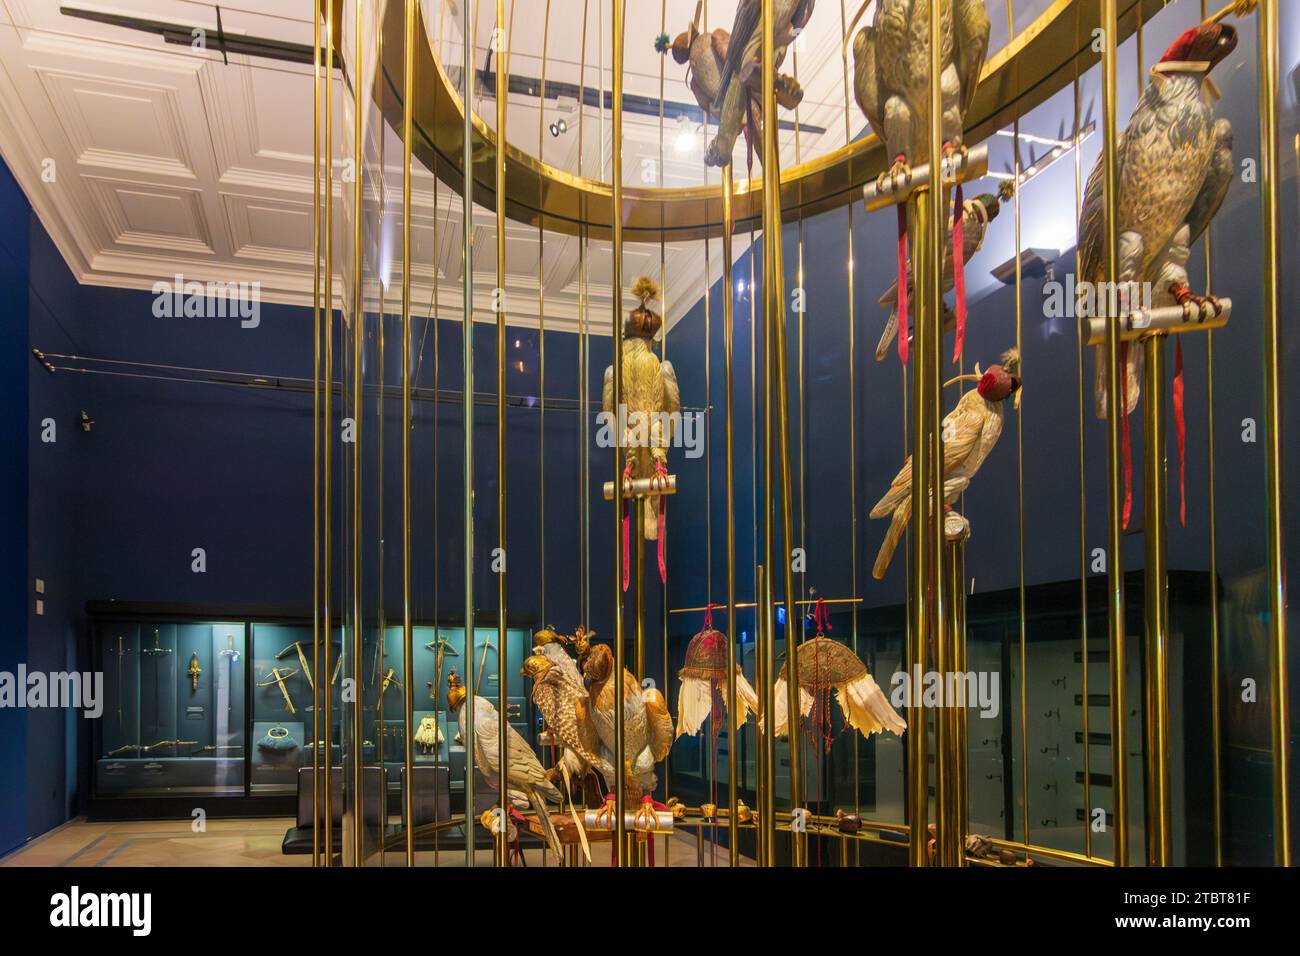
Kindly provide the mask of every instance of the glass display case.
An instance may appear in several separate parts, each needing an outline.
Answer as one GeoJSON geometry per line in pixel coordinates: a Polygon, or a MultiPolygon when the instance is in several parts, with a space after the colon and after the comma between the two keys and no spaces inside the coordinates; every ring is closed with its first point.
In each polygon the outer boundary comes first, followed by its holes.
{"type": "Polygon", "coordinates": [[[168,794],[240,794],[244,793],[246,736],[245,624],[228,622],[104,621],[96,627],[96,646],[104,675],[105,703],[103,719],[95,723],[95,794],[116,797],[168,794]]]}
{"type": "MultiPolygon", "coordinates": [[[[93,797],[97,801],[197,795],[293,798],[300,786],[300,770],[312,767],[314,750],[328,739],[333,766],[342,775],[344,691],[352,682],[340,630],[331,645],[329,686],[333,697],[331,728],[315,741],[317,693],[311,624],[226,617],[221,621],[181,620],[176,614],[127,616],[117,609],[110,613],[92,613],[95,666],[104,673],[104,716],[94,727],[93,797]]],[[[454,716],[446,711],[449,674],[466,672],[465,628],[424,625],[414,627],[415,766],[451,768],[450,797],[463,806],[465,751],[454,716]]],[[[406,741],[403,715],[402,628],[388,626],[362,666],[361,697],[368,706],[362,741],[362,763],[376,774],[382,765],[389,810],[397,813],[406,741]]],[[[479,692],[497,699],[496,628],[476,628],[472,651],[479,692]]],[[[521,673],[515,668],[507,679],[509,723],[530,742],[537,736],[521,673]]],[[[525,627],[506,631],[510,660],[526,657],[530,633],[525,627]]],[[[447,779],[423,775],[418,780],[447,779]]]]}

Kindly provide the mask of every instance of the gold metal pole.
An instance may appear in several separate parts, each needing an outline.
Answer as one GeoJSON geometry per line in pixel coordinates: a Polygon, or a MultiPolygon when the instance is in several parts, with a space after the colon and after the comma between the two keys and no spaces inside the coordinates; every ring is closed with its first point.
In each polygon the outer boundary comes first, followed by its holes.
{"type": "MultiPolygon", "coordinates": [[[[912,449],[912,544],[909,583],[911,595],[908,673],[913,676],[926,670],[927,637],[930,630],[931,607],[927,590],[929,551],[926,533],[930,445],[926,431],[927,410],[933,415],[933,395],[927,394],[923,344],[931,335],[923,301],[918,311],[914,343],[912,449]]],[[[928,715],[913,687],[907,710],[909,862],[912,866],[927,866],[929,764],[928,760],[927,729],[928,715]]],[[[915,290],[927,289],[928,264],[925,243],[914,238],[928,235],[931,191],[927,188],[916,192],[909,203],[912,269],[915,290]]]]}
{"type": "MultiPolygon", "coordinates": [[[[935,717],[944,724],[943,746],[939,749],[936,773],[940,787],[946,791],[943,802],[943,816],[939,818],[937,848],[941,865],[958,867],[965,866],[964,842],[966,829],[966,768],[965,763],[966,702],[963,689],[961,701],[948,701],[935,717]]],[[[965,648],[964,539],[947,541],[949,573],[946,578],[948,625],[950,640],[940,647],[939,674],[962,674],[965,670],[965,648]]]]}
{"type": "MultiPolygon", "coordinates": [[[[613,357],[613,390],[616,414],[618,405],[623,402],[622,288],[622,267],[623,245],[621,212],[623,189],[622,177],[623,63],[624,0],[612,0],[612,142],[612,182],[613,198],[611,224],[612,253],[611,276],[613,357]]],[[[620,493],[614,495],[614,615],[615,619],[614,636],[616,699],[621,701],[625,666],[624,630],[623,557],[621,545],[621,515],[625,500],[620,493]]],[[[627,833],[625,822],[625,790],[620,772],[615,783],[615,866],[628,866],[627,833]]],[[[625,752],[625,723],[623,706],[615,706],[615,766],[621,768],[625,752]]],[[[620,488],[623,470],[621,429],[615,428],[614,480],[616,489],[620,488]]]]}
{"type": "MultiPolygon", "coordinates": [[[[970,828],[969,819],[969,793],[968,730],[970,701],[964,698],[956,712],[956,745],[958,754],[955,815],[958,829],[956,854],[958,866],[966,866],[965,841],[970,828]]],[[[967,615],[965,563],[965,541],[955,545],[950,579],[956,584],[953,590],[955,650],[954,669],[959,675],[967,674],[967,615]]]]}
{"type": "Polygon", "coordinates": [[[324,787],[323,842],[324,866],[333,866],[333,761],[332,757],[333,683],[325,675],[332,675],[332,537],[333,516],[332,451],[334,442],[332,404],[334,390],[333,371],[333,227],[333,66],[335,53],[333,3],[326,6],[325,141],[326,147],[325,188],[325,275],[324,298],[325,303],[323,429],[323,489],[324,511],[322,534],[323,543],[322,600],[323,668],[316,671],[324,702],[323,740],[319,735],[314,742],[314,750],[322,752],[324,787]]]}
{"type": "MultiPolygon", "coordinates": [[[[321,25],[319,0],[311,0],[314,29],[313,68],[313,180],[314,184],[312,219],[314,259],[313,264],[313,443],[312,468],[313,522],[313,673],[320,674],[320,551],[321,493],[320,482],[321,422],[320,418],[321,356],[321,235],[320,214],[321,194],[320,105],[321,61],[321,25]]],[[[320,749],[320,709],[314,700],[313,710],[312,841],[312,867],[321,866],[320,785],[319,753],[320,749]]],[[[313,689],[314,699],[319,691],[318,687],[313,689]]]]}
{"type": "Polygon", "coordinates": [[[404,805],[406,866],[415,866],[414,769],[414,679],[411,565],[411,501],[410,492],[412,411],[411,392],[411,309],[410,286],[411,258],[412,162],[413,112],[415,89],[414,74],[417,0],[406,0],[404,32],[403,131],[403,250],[401,298],[402,320],[402,417],[403,585],[404,751],[404,805]]]}
{"type": "Polygon", "coordinates": [[[362,364],[364,325],[362,286],[363,254],[363,188],[364,168],[362,115],[363,111],[364,28],[363,3],[356,3],[353,153],[354,157],[353,262],[353,394],[354,438],[352,453],[352,620],[351,669],[356,697],[352,709],[352,773],[353,799],[349,805],[352,812],[353,866],[362,866],[364,851],[362,781],[363,709],[361,563],[362,528],[361,513],[362,504],[360,467],[362,442],[362,364]]]}
{"type": "MultiPolygon", "coordinates": [[[[728,743],[728,799],[729,821],[736,821],[738,816],[737,739],[744,727],[738,728],[733,716],[736,706],[736,680],[737,656],[736,643],[735,536],[733,362],[734,356],[734,300],[732,282],[732,234],[734,227],[732,196],[734,186],[732,164],[727,164],[722,173],[723,221],[723,313],[725,405],[725,441],[727,604],[728,662],[727,690],[729,707],[727,735],[728,743]]],[[[728,826],[729,866],[739,866],[738,830],[733,826],[728,826]]]]}
{"type": "Polygon", "coordinates": [[[1166,555],[1166,470],[1164,384],[1165,360],[1165,336],[1152,334],[1144,343],[1145,361],[1144,443],[1145,447],[1144,530],[1145,557],[1144,570],[1144,612],[1146,628],[1145,705],[1146,766],[1145,785],[1145,828],[1147,863],[1151,866],[1168,866],[1172,863],[1171,801],[1168,760],[1170,743],[1168,687],[1168,609],[1166,555]]]}
{"type": "MultiPolygon", "coordinates": [[[[792,562],[788,553],[793,544],[792,484],[790,454],[789,412],[780,198],[780,163],[776,137],[778,120],[775,86],[774,14],[771,2],[763,6],[763,93],[764,293],[769,349],[773,357],[775,375],[777,435],[781,491],[781,542],[785,553],[780,556],[785,600],[792,603],[795,595],[792,562]]],[[[788,706],[788,742],[791,808],[802,807],[802,778],[798,697],[798,649],[793,614],[786,614],[786,655],[788,706]]],[[[768,581],[769,598],[773,596],[776,571],[775,539],[768,530],[769,572],[768,581]]],[[[770,442],[765,454],[769,463],[767,495],[768,529],[772,529],[772,450],[770,442]]],[[[803,865],[802,840],[794,831],[791,835],[792,864],[803,865]]],[[[775,793],[768,795],[775,809],[775,793]]],[[[769,768],[769,775],[774,782],[774,768],[769,768]]],[[[775,641],[774,627],[768,639],[775,641]]],[[[769,599],[768,613],[774,613],[769,599]]]]}
{"type": "MultiPolygon", "coordinates": [[[[1029,782],[1028,664],[1027,653],[1024,526],[1023,437],[1023,414],[1017,411],[1016,419],[1017,463],[1017,529],[1019,699],[1021,742],[1020,777],[1021,781],[1023,838],[1026,844],[1030,844],[1031,808],[1029,782]]],[[[1016,348],[1023,364],[1022,335],[1022,295],[1023,271],[1021,263],[1021,189],[1020,116],[1018,112],[1013,123],[1014,143],[1013,152],[1014,184],[1014,219],[1015,267],[1014,272],[1016,348]]],[[[1007,0],[1008,38],[1015,39],[1014,12],[1011,0],[1007,0]]],[[[1020,70],[1018,62],[1015,69],[1016,84],[1019,85],[1020,70]]]]}
{"type": "MultiPolygon", "coordinates": [[[[545,267],[545,229],[543,220],[539,217],[538,224],[538,287],[539,341],[539,448],[538,471],[539,509],[539,615],[542,622],[546,622],[546,478],[547,466],[545,421],[546,409],[546,354],[545,267]]],[[[545,104],[551,3],[547,0],[545,7],[539,93],[539,103],[545,104]]],[[[538,108],[538,160],[544,155],[545,108],[538,108]]],[[[544,176],[539,168],[538,189],[544,188],[544,176]]]]}
{"type": "Polygon", "coordinates": [[[1279,231],[1278,69],[1279,49],[1277,0],[1261,0],[1258,9],[1260,169],[1261,216],[1263,227],[1263,307],[1265,339],[1267,567],[1269,585],[1271,730],[1273,792],[1274,858],[1278,866],[1290,866],[1289,819],[1290,712],[1287,631],[1286,555],[1284,545],[1283,505],[1282,366],[1279,277],[1281,269],[1279,231]]]}
{"type": "MultiPolygon", "coordinates": [[[[846,247],[847,251],[847,306],[848,342],[847,357],[849,388],[849,475],[856,476],[858,472],[856,412],[857,406],[857,364],[855,302],[854,203],[847,205],[846,247]]],[[[849,482],[849,505],[851,596],[856,599],[859,587],[857,485],[856,479],[849,482]]],[[[851,90],[849,75],[848,44],[841,45],[844,130],[846,144],[853,138],[850,117],[851,90]]],[[[853,735],[853,778],[854,812],[861,815],[860,757],[861,735],[853,735]]],[[[858,655],[858,608],[856,600],[851,606],[851,625],[850,647],[858,655]]],[[[846,9],[844,0],[840,0],[840,16],[843,36],[847,37],[850,27],[846,25],[846,9]]],[[[855,858],[860,856],[860,844],[854,840],[855,858]]]]}
{"type": "MultiPolygon", "coordinates": [[[[1116,866],[1128,866],[1127,758],[1126,655],[1125,610],[1122,513],[1124,488],[1121,416],[1127,411],[1126,377],[1121,357],[1118,318],[1109,315],[1105,348],[1108,396],[1107,436],[1108,584],[1108,611],[1114,862],[1116,866]]],[[[1119,266],[1118,224],[1119,220],[1118,119],[1118,43],[1117,0],[1101,0],[1101,26],[1103,33],[1103,140],[1108,280],[1118,282],[1119,266]]]]}
{"type": "Polygon", "coordinates": [[[505,172],[506,126],[509,83],[507,53],[508,42],[501,42],[506,33],[504,0],[496,0],[495,78],[496,82],[496,127],[497,149],[495,157],[497,292],[496,324],[497,396],[497,529],[500,566],[498,570],[498,622],[497,626],[499,795],[501,799],[502,820],[496,838],[496,866],[503,867],[510,865],[505,816],[508,806],[508,649],[506,631],[506,406],[505,309],[506,203],[505,172]]]}
{"type": "MultiPolygon", "coordinates": [[[[1084,701],[1089,700],[1090,650],[1088,636],[1088,602],[1087,493],[1085,473],[1085,414],[1084,333],[1083,324],[1079,322],[1076,362],[1078,401],[1079,547],[1081,687],[1084,701]]],[[[1078,57],[1074,58],[1073,100],[1074,111],[1073,134],[1074,195],[1076,250],[1079,244],[1079,220],[1082,192],[1082,164],[1080,144],[1081,112],[1081,93],[1078,57]]],[[[1084,836],[1085,856],[1092,857],[1091,739],[1089,709],[1086,704],[1081,709],[1083,741],[1082,759],[1083,769],[1083,795],[1085,818],[1084,836]]],[[[1077,47],[1079,35],[1079,22],[1076,14],[1075,33],[1077,47]]]]}
{"type": "Polygon", "coordinates": [[[473,147],[474,34],[469,1],[462,3],[463,23],[463,59],[464,93],[462,159],[462,208],[463,303],[462,326],[464,464],[464,493],[463,510],[465,546],[464,591],[466,695],[463,704],[466,718],[465,747],[465,817],[466,867],[475,866],[475,723],[476,686],[474,648],[474,619],[475,615],[473,569],[474,561],[474,466],[473,317],[474,298],[473,279],[473,147]]]}
{"type": "MultiPolygon", "coordinates": [[[[758,614],[762,622],[759,632],[761,642],[760,655],[763,660],[766,679],[762,681],[764,730],[762,742],[763,758],[761,775],[756,784],[757,803],[759,808],[759,838],[761,845],[760,866],[771,867],[775,865],[775,834],[776,830],[775,811],[775,682],[774,675],[775,653],[775,620],[772,611],[770,577],[765,566],[759,565],[757,569],[757,581],[759,592],[758,614]]],[[[787,730],[793,732],[795,715],[787,715],[787,730]]]]}

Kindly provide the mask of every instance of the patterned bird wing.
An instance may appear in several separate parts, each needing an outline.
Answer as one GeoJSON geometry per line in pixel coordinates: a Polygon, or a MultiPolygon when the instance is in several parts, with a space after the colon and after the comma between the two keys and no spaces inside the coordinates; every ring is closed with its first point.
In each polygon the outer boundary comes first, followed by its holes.
{"type": "Polygon", "coordinates": [[[990,23],[983,0],[953,0],[954,55],[962,86],[962,103],[961,110],[963,118],[971,106],[987,52],[990,32],[990,23]]]}
{"type": "Polygon", "coordinates": [[[674,738],[673,722],[665,699],[662,693],[655,688],[646,688],[642,694],[647,720],[648,742],[654,761],[658,762],[666,757],[672,746],[674,738]]]}
{"type": "Polygon", "coordinates": [[[602,390],[602,410],[607,413],[613,413],[614,409],[614,395],[613,366],[608,366],[605,371],[602,390]]]}
{"type": "Polygon", "coordinates": [[[761,0],[742,0],[737,10],[730,36],[726,57],[723,64],[718,93],[714,103],[712,113],[719,114],[730,83],[744,62],[755,55],[756,51],[755,39],[760,45],[762,40],[761,33],[757,28],[760,16],[761,0]]]}
{"type": "Polygon", "coordinates": [[[1201,189],[1194,201],[1186,221],[1190,229],[1189,245],[1197,240],[1206,230],[1221,206],[1235,173],[1233,154],[1233,137],[1231,123],[1226,119],[1220,118],[1214,124],[1215,149],[1211,164],[1201,189]]]}
{"type": "Polygon", "coordinates": [[[553,669],[534,685],[532,699],[546,722],[567,748],[590,764],[598,765],[599,739],[586,716],[586,696],[580,685],[575,686],[553,669]]]}
{"type": "MultiPolygon", "coordinates": [[[[963,467],[978,444],[984,421],[984,404],[977,391],[973,389],[963,395],[953,410],[942,421],[945,475],[963,467]]],[[[898,505],[910,496],[912,477],[912,458],[910,454],[887,491],[872,509],[868,516],[874,519],[890,517],[898,505]]]]}
{"type": "Polygon", "coordinates": [[[1103,278],[1106,240],[1105,231],[1105,190],[1104,157],[1100,155],[1087,180],[1082,208],[1080,212],[1077,262],[1078,282],[1096,282],[1103,278]]]}
{"type": "Polygon", "coordinates": [[[981,437],[987,417],[987,408],[977,391],[973,389],[965,393],[954,408],[942,421],[941,428],[943,439],[944,475],[948,476],[965,467],[968,462],[983,460],[977,457],[972,460],[972,453],[981,447],[981,437]]]}
{"type": "Polygon", "coordinates": [[[911,494],[911,483],[912,457],[909,455],[887,491],[872,509],[869,514],[869,518],[876,519],[890,516],[898,504],[911,494]]]}
{"type": "Polygon", "coordinates": [[[512,725],[507,724],[507,772],[510,785],[526,791],[531,788],[537,790],[553,803],[560,803],[562,799],[560,792],[549,780],[534,750],[512,725]]]}
{"type": "Polygon", "coordinates": [[[663,393],[662,404],[663,410],[670,413],[680,411],[680,389],[672,362],[665,360],[660,363],[660,372],[663,385],[663,393]]]}
{"type": "Polygon", "coordinates": [[[876,40],[873,26],[864,26],[855,37],[853,46],[854,52],[854,88],[855,98],[876,136],[884,142],[883,108],[879,85],[876,58],[876,40]]]}
{"type": "Polygon", "coordinates": [[[808,23],[814,10],[815,0],[800,0],[791,15],[791,23],[794,28],[801,31],[808,23]]]}
{"type": "Polygon", "coordinates": [[[484,697],[476,696],[474,700],[475,708],[474,761],[477,768],[487,779],[493,789],[497,789],[497,778],[499,774],[499,741],[497,711],[484,697]]]}

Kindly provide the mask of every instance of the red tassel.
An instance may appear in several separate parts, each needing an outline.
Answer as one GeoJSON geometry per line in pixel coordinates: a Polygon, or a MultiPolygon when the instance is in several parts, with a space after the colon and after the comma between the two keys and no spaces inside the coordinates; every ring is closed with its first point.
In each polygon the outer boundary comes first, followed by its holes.
{"type": "MultiPolygon", "coordinates": [[[[1127,402],[1127,367],[1129,346],[1127,342],[1122,342],[1120,348],[1120,361],[1123,377],[1119,384],[1122,390],[1122,397],[1111,394],[1112,414],[1118,413],[1122,415],[1122,445],[1124,460],[1124,502],[1122,520],[1122,528],[1127,531],[1132,509],[1132,455],[1127,402]],[[1114,408],[1118,399],[1119,409],[1114,408]]],[[[1113,393],[1121,390],[1112,388],[1113,393]]]]}
{"type": "Polygon", "coordinates": [[[954,365],[960,361],[964,345],[966,318],[966,289],[964,273],[964,206],[962,185],[958,183],[955,188],[953,212],[954,223],[952,232],[955,302],[955,335],[953,360],[954,365]]]}
{"type": "Polygon", "coordinates": [[[898,354],[902,365],[907,366],[910,348],[908,326],[907,227],[907,213],[904,205],[900,203],[897,207],[898,231],[897,254],[897,273],[898,354]]]}
{"type": "Polygon", "coordinates": [[[1173,405],[1178,454],[1180,505],[1180,524],[1186,527],[1185,468],[1186,424],[1185,420],[1184,399],[1183,357],[1180,336],[1174,336],[1176,345],[1175,364],[1175,372],[1173,382],[1173,405]]]}
{"type": "Polygon", "coordinates": [[[661,578],[661,583],[666,584],[666,552],[665,548],[666,520],[666,498],[662,497],[659,499],[657,553],[658,565],[661,578]]]}
{"type": "Polygon", "coordinates": [[[622,588],[625,593],[629,589],[630,577],[630,501],[625,501],[622,531],[622,547],[623,557],[622,580],[622,588]]]}

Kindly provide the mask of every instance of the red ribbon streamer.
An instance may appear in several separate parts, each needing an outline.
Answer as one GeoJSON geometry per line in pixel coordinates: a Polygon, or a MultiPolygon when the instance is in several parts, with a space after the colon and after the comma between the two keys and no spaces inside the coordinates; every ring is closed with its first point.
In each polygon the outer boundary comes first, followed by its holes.
{"type": "Polygon", "coordinates": [[[1184,401],[1183,355],[1180,336],[1175,336],[1176,349],[1175,358],[1175,373],[1173,381],[1173,405],[1178,454],[1180,505],[1180,524],[1186,527],[1185,467],[1186,424],[1185,420],[1184,401]]]}
{"type": "Polygon", "coordinates": [[[962,185],[958,183],[955,189],[953,212],[952,250],[954,273],[955,305],[955,335],[953,360],[954,365],[960,361],[964,346],[966,319],[966,286],[964,272],[964,206],[962,185]]]}
{"type": "Polygon", "coordinates": [[[628,589],[630,582],[630,503],[625,501],[622,529],[622,549],[623,553],[622,588],[625,593],[628,589]]]}
{"type": "MultiPolygon", "coordinates": [[[[1120,384],[1123,392],[1122,398],[1113,393],[1110,397],[1112,414],[1118,413],[1122,415],[1122,447],[1124,459],[1124,501],[1122,521],[1122,528],[1126,530],[1130,519],[1132,507],[1132,456],[1127,397],[1127,369],[1129,344],[1123,341],[1120,346],[1120,362],[1123,374],[1122,382],[1115,384],[1120,384]],[[1120,407],[1116,410],[1117,399],[1120,407]]],[[[1112,393],[1120,391],[1112,388],[1112,393]]]]}
{"type": "Polygon", "coordinates": [[[666,552],[665,548],[666,528],[666,498],[661,497],[658,503],[658,528],[657,553],[658,565],[662,584],[666,584],[666,552]]]}
{"type": "Polygon", "coordinates": [[[814,623],[816,627],[816,636],[820,636],[826,631],[832,630],[829,617],[829,612],[827,611],[824,599],[819,597],[815,606],[813,616],[814,623]]]}
{"type": "Polygon", "coordinates": [[[908,313],[907,241],[907,214],[903,204],[898,204],[897,209],[898,231],[897,254],[897,304],[898,326],[897,330],[898,344],[898,353],[901,363],[906,367],[909,356],[908,313]]]}

